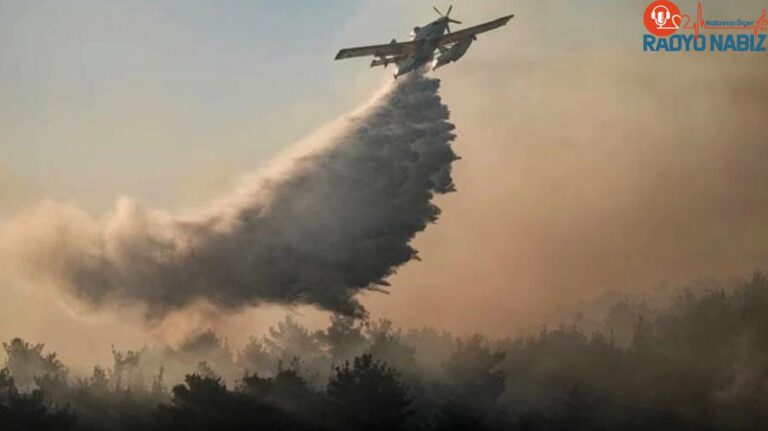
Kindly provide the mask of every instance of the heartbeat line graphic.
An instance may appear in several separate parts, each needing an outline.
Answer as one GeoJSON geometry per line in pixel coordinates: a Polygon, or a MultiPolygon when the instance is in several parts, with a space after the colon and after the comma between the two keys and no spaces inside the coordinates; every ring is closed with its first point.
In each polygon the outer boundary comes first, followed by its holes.
{"type": "Polygon", "coordinates": [[[672,17],[680,19],[679,25],[684,29],[693,30],[696,38],[698,38],[701,29],[714,30],[751,30],[755,36],[760,32],[766,32],[768,29],[768,17],[765,9],[763,9],[761,15],[756,19],[752,25],[707,25],[705,18],[704,20],[702,3],[698,1],[696,20],[692,22],[690,15],[685,14],[681,17],[678,15],[672,17]]]}

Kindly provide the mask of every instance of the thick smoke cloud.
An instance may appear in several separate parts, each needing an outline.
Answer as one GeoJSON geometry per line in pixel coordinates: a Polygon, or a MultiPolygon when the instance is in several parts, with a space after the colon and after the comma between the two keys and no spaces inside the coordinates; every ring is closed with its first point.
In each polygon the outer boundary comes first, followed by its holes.
{"type": "Polygon", "coordinates": [[[414,235],[436,220],[440,211],[431,201],[434,194],[452,191],[451,162],[457,158],[450,146],[455,137],[448,110],[438,95],[439,81],[416,74],[394,83],[361,111],[343,119],[333,131],[291,157],[284,164],[250,179],[241,191],[193,216],[179,216],[143,208],[130,199],[120,199],[112,213],[99,221],[73,206],[49,203],[5,225],[1,238],[7,261],[29,281],[63,287],[85,303],[93,305],[138,304],[146,307],[148,317],[157,318],[202,299],[226,310],[267,302],[289,304],[311,304],[329,310],[361,317],[366,312],[353,296],[362,290],[376,290],[397,267],[418,256],[409,244],[414,235]]]}

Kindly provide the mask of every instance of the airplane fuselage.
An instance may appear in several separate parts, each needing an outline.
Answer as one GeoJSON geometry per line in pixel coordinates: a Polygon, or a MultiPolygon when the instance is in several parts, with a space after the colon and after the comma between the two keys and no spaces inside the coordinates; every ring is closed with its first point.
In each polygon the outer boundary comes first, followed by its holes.
{"type": "Polygon", "coordinates": [[[415,27],[411,33],[411,41],[420,42],[420,46],[417,52],[396,62],[395,77],[402,75],[419,68],[427,64],[433,60],[435,50],[437,49],[440,38],[447,32],[448,22],[445,18],[440,18],[422,27],[415,27]]]}

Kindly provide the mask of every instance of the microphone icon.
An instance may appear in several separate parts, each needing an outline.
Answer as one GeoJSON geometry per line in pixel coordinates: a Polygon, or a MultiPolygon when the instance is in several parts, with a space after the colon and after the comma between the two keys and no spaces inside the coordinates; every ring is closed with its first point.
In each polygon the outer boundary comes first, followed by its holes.
{"type": "Polygon", "coordinates": [[[671,16],[671,12],[666,6],[662,5],[658,5],[653,9],[651,13],[651,17],[656,23],[658,28],[663,28],[665,23],[669,20],[671,16]]]}

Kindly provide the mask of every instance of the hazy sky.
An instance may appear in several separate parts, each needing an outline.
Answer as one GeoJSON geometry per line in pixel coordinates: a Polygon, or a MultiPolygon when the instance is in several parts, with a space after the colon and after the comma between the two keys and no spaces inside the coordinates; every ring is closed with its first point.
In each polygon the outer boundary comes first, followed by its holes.
{"type": "MultiPolygon", "coordinates": [[[[454,16],[469,25],[504,14],[517,14],[508,27],[481,37],[463,60],[438,72],[457,129],[455,179],[459,192],[439,199],[444,217],[415,240],[423,261],[410,264],[392,279],[392,295],[370,294],[364,300],[375,317],[388,317],[407,326],[431,324],[462,332],[485,331],[496,335],[546,319],[563,307],[587,301],[609,288],[641,289],[703,277],[739,276],[766,264],[768,236],[767,139],[768,56],[764,53],[706,54],[641,52],[643,2],[485,1],[454,1],[454,16]]],[[[369,69],[367,60],[332,61],[339,47],[405,39],[411,27],[434,20],[433,3],[445,11],[449,2],[413,1],[52,1],[0,1],[0,221],[46,199],[72,201],[98,215],[109,209],[118,196],[128,195],[149,206],[172,210],[199,206],[227,192],[241,175],[256,169],[299,138],[365,101],[391,74],[369,69]]],[[[45,294],[23,291],[0,283],[0,339],[16,335],[46,342],[66,357],[108,357],[110,342],[126,347],[214,323],[235,338],[284,316],[284,311],[270,306],[230,318],[202,313],[176,317],[163,329],[146,329],[127,316],[76,315],[45,294]]],[[[765,1],[709,2],[703,5],[712,18],[756,18],[765,1]]],[[[312,322],[325,317],[310,310],[298,310],[312,322]]],[[[696,2],[679,1],[682,11],[693,11],[696,2]]]]}

